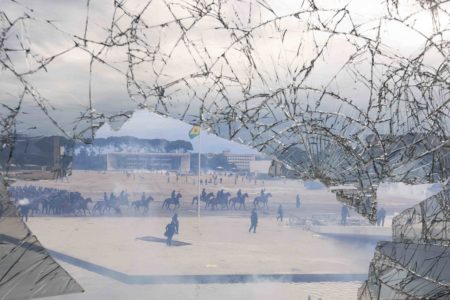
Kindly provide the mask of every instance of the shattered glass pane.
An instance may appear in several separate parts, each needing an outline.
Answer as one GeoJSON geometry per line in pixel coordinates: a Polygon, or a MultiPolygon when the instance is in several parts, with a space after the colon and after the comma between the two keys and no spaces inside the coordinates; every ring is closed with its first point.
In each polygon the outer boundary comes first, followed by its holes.
{"type": "Polygon", "coordinates": [[[0,237],[0,290],[2,299],[28,299],[66,294],[83,292],[81,286],[54,260],[22,221],[14,204],[10,201],[5,188],[5,182],[1,176],[2,185],[0,187],[0,226],[1,230],[0,237]]]}
{"type": "MultiPolygon", "coordinates": [[[[390,1],[365,3],[310,0],[294,4],[283,1],[184,1],[172,0],[95,2],[54,3],[50,6],[43,1],[11,1],[2,1],[0,12],[0,151],[1,174],[8,179],[60,178],[71,174],[74,142],[92,143],[99,128],[106,123],[118,130],[139,108],[201,127],[218,136],[247,145],[273,158],[270,171],[272,175],[306,180],[317,179],[335,192],[337,200],[352,207],[372,223],[377,220],[377,187],[384,182],[426,183],[445,182],[450,176],[450,61],[450,3],[442,0],[390,1]]],[[[402,213],[394,222],[394,241],[400,248],[421,243],[447,248],[448,195],[443,193],[402,213]]],[[[393,298],[415,290],[408,285],[394,285],[385,288],[393,298]],[[398,294],[390,294],[390,289],[402,289],[398,294]]],[[[434,294],[428,283],[423,283],[423,297],[434,294]]],[[[376,298],[367,284],[364,294],[376,298]]],[[[374,264],[370,272],[379,272],[381,267],[374,264]]],[[[377,251],[381,253],[387,246],[380,246],[377,251]]],[[[402,258],[392,258],[395,264],[402,258]]],[[[419,279],[413,285],[422,286],[419,279]]]]}
{"type": "Polygon", "coordinates": [[[450,296],[449,250],[450,234],[448,223],[449,215],[450,192],[447,188],[443,191],[404,211],[393,219],[393,242],[380,242],[377,247],[370,267],[368,280],[359,291],[359,299],[404,299],[417,298],[444,299],[450,296]]]}
{"type": "Polygon", "coordinates": [[[450,228],[449,224],[450,204],[450,189],[444,189],[443,191],[434,196],[429,198],[413,207],[403,212],[393,220],[393,237],[394,241],[409,243],[428,243],[446,246],[450,245],[450,228]]]}
{"type": "Polygon", "coordinates": [[[404,243],[398,242],[380,242],[376,248],[374,258],[369,269],[369,280],[359,289],[359,299],[445,299],[450,296],[449,281],[450,276],[449,271],[449,247],[431,244],[404,243]]]}

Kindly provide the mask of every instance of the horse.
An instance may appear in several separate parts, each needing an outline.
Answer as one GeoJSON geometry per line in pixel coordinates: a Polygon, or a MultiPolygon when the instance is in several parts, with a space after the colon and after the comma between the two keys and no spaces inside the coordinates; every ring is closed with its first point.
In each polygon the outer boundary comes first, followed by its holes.
{"type": "Polygon", "coordinates": [[[236,197],[232,198],[229,200],[229,204],[231,204],[231,207],[235,209],[236,209],[236,203],[238,203],[240,204],[239,209],[241,209],[242,205],[246,210],[245,203],[245,199],[249,196],[248,193],[244,193],[246,194],[241,195],[241,197],[236,197]]]}
{"type": "Polygon", "coordinates": [[[218,199],[217,197],[213,195],[213,196],[208,199],[207,200],[205,205],[205,209],[209,207],[213,210],[217,207],[218,203],[218,199]]]}
{"type": "Polygon", "coordinates": [[[254,207],[260,207],[260,203],[264,204],[263,205],[263,207],[268,208],[268,199],[273,195],[270,193],[269,193],[259,196],[256,197],[253,202],[254,207]]]}
{"type": "Polygon", "coordinates": [[[170,208],[170,207],[173,203],[174,207],[174,209],[180,207],[180,198],[182,198],[182,197],[181,193],[179,193],[174,197],[176,198],[168,198],[163,201],[162,209],[163,208],[171,209],[170,208]]]}
{"type": "Polygon", "coordinates": [[[222,209],[226,208],[224,207],[228,208],[228,198],[231,194],[228,192],[223,192],[214,197],[214,193],[212,196],[206,203],[206,204],[205,208],[210,207],[211,207],[212,210],[215,210],[220,204],[222,209]]]}
{"type": "Polygon", "coordinates": [[[82,198],[80,199],[78,199],[74,204],[72,208],[74,213],[81,212],[86,216],[86,214],[87,216],[86,211],[88,211],[90,215],[91,213],[88,207],[88,203],[92,203],[93,202],[91,198],[84,199],[82,198]]]}
{"type": "Polygon", "coordinates": [[[34,216],[35,213],[39,213],[40,211],[39,207],[41,203],[41,200],[39,199],[37,199],[32,201],[30,202],[32,203],[28,204],[29,209],[31,212],[30,216],[34,216]]]}
{"type": "Polygon", "coordinates": [[[154,201],[154,198],[151,196],[147,196],[149,197],[140,200],[134,201],[132,201],[131,206],[135,208],[135,211],[140,211],[140,208],[143,207],[144,211],[144,213],[147,213],[149,209],[149,206],[150,202],[154,201]]]}
{"type": "Polygon", "coordinates": [[[50,200],[48,199],[43,199],[42,202],[42,213],[45,214],[49,214],[50,212],[50,200]]]}
{"type": "Polygon", "coordinates": [[[227,210],[229,208],[228,204],[229,202],[228,200],[231,195],[231,193],[229,192],[224,192],[226,193],[222,193],[220,199],[218,199],[218,204],[220,204],[222,209],[224,209],[226,206],[227,210]]]}
{"type": "MultiPolygon", "coordinates": [[[[212,199],[210,198],[214,197],[214,193],[212,192],[209,193],[202,197],[201,195],[201,202],[203,202],[207,203],[208,199],[212,199]]],[[[197,204],[198,200],[198,196],[194,196],[192,200],[192,201],[191,205],[197,204]]]]}
{"type": "Polygon", "coordinates": [[[111,208],[115,210],[116,212],[120,214],[121,212],[119,206],[115,206],[115,201],[108,200],[110,201],[101,200],[96,202],[92,210],[92,213],[97,212],[103,215],[105,212],[106,211],[110,212],[111,208]]]}
{"type": "Polygon", "coordinates": [[[129,207],[130,205],[129,199],[128,198],[128,194],[124,191],[122,191],[119,195],[117,199],[118,206],[119,205],[123,205],[129,207]]]}
{"type": "Polygon", "coordinates": [[[92,213],[97,212],[100,214],[104,214],[104,213],[106,209],[106,201],[102,200],[98,201],[97,201],[92,209],[92,213]]]}

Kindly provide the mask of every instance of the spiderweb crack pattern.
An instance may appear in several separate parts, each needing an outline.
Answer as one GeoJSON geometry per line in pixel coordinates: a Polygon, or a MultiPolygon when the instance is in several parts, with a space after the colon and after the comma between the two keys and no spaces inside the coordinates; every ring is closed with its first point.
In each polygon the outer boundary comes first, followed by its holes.
{"type": "MultiPolygon", "coordinates": [[[[218,136],[250,146],[274,158],[270,174],[302,179],[318,179],[328,186],[351,185],[357,190],[336,189],[336,199],[353,207],[373,223],[376,217],[376,190],[381,182],[431,183],[448,180],[450,169],[449,119],[450,115],[450,2],[445,0],[387,1],[366,1],[363,8],[354,3],[309,0],[293,4],[264,0],[229,1],[213,0],[180,0],[116,1],[106,4],[92,2],[55,4],[53,9],[43,2],[11,0],[3,2],[0,11],[0,140],[10,159],[18,136],[60,135],[71,140],[91,142],[97,129],[107,122],[117,129],[138,109],[144,109],[202,127],[218,136]]],[[[400,227],[393,230],[409,236],[415,231],[399,217],[400,227]]],[[[432,238],[436,238],[433,225],[421,227],[432,238]]],[[[448,219],[446,214],[436,212],[441,223],[448,219]]],[[[1,171],[7,175],[10,163],[5,163],[1,171]]]]}

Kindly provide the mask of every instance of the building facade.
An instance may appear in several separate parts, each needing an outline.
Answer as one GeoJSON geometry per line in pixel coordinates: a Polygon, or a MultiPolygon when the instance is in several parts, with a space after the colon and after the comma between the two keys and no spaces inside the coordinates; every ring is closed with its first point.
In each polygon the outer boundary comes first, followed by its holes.
{"type": "Polygon", "coordinates": [[[190,173],[190,153],[131,153],[115,152],[107,154],[107,170],[159,170],[176,171],[182,173],[190,173]]]}
{"type": "Polygon", "coordinates": [[[250,162],[257,160],[256,159],[256,155],[252,154],[238,154],[225,151],[223,154],[226,158],[228,162],[228,163],[233,164],[236,166],[237,170],[241,171],[245,171],[249,172],[250,170],[250,162]]]}

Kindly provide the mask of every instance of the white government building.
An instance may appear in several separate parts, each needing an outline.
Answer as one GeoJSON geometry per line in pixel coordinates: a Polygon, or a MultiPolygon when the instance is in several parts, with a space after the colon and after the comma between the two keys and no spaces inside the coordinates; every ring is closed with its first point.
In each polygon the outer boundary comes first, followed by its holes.
{"type": "Polygon", "coordinates": [[[137,153],[115,152],[107,154],[107,170],[135,170],[139,169],[152,170],[159,170],[176,171],[180,173],[190,173],[190,153],[137,153]]]}

